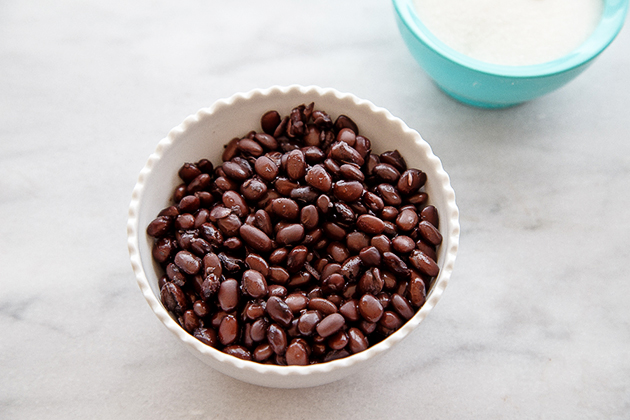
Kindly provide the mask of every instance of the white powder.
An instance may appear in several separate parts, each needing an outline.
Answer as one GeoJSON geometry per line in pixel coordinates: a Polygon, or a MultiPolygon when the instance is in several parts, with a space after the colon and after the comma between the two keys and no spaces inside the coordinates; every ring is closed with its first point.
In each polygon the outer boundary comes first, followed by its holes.
{"type": "Polygon", "coordinates": [[[414,0],[417,14],[430,31],[447,45],[464,54],[483,61],[496,64],[515,65],[537,64],[553,60],[567,54],[580,45],[591,35],[601,18],[603,7],[603,0],[414,0]]]}

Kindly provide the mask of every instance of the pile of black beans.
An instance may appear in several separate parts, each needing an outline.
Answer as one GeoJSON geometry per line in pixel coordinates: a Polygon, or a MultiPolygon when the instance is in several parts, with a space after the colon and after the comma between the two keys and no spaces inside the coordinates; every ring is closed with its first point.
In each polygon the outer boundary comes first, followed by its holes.
{"type": "Polygon", "coordinates": [[[225,145],[222,165],[215,168],[208,159],[183,164],[179,172],[182,183],[175,188],[172,205],[162,210],[147,228],[147,234],[154,238],[153,259],[164,269],[159,282],[161,302],[184,329],[205,344],[242,359],[281,365],[304,365],[330,361],[363,351],[396,331],[424,304],[427,292],[438,273],[436,250],[442,241],[436,207],[427,204],[426,173],[409,167],[398,151],[372,154],[370,140],[359,133],[359,129],[349,117],[340,114],[335,120],[312,104],[297,106],[284,118],[274,110],[261,116],[261,132],[253,131],[241,138],[235,138],[225,145]]]}

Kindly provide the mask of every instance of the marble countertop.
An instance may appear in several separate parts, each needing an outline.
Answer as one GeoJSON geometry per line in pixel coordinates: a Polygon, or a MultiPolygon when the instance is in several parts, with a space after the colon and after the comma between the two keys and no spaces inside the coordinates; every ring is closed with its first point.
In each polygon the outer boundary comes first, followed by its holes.
{"type": "Polygon", "coordinates": [[[630,281],[630,32],[628,27],[585,73],[567,86],[543,98],[506,110],[482,110],[461,105],[442,94],[415,63],[398,34],[390,2],[351,0],[239,2],[93,1],[5,1],[0,6],[0,419],[202,419],[370,419],[375,418],[500,419],[630,419],[630,281]],[[238,91],[294,83],[332,87],[368,99],[406,121],[430,143],[451,177],[461,214],[461,245],[452,279],[440,303],[413,334],[363,372],[329,385],[303,390],[267,389],[245,384],[211,370],[186,351],[154,316],[135,283],[126,248],[127,207],[139,172],[161,138],[190,114],[238,91]]]}

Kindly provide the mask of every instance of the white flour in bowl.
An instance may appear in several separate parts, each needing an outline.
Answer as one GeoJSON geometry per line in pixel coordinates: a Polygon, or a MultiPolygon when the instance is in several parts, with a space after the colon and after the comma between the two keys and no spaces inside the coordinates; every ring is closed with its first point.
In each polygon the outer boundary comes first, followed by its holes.
{"type": "Polygon", "coordinates": [[[592,33],[601,19],[603,8],[603,0],[414,0],[417,13],[420,19],[435,36],[454,49],[473,58],[490,63],[508,65],[529,65],[547,62],[566,55],[585,41],[592,33]]]}

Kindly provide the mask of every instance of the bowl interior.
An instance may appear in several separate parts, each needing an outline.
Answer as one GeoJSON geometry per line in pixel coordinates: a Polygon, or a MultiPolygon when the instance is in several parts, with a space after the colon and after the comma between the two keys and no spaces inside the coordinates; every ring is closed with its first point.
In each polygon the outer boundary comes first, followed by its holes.
{"type": "MultiPolygon", "coordinates": [[[[443,170],[439,159],[433,155],[429,145],[421,139],[418,133],[410,129],[400,120],[369,102],[330,89],[295,87],[277,87],[236,95],[227,100],[222,100],[188,118],[161,141],[140,176],[130,208],[129,239],[133,265],[140,285],[151,307],[167,327],[195,351],[239,369],[246,367],[253,373],[270,373],[284,376],[288,374],[330,371],[331,367],[348,365],[348,359],[364,360],[387,349],[414,329],[437,302],[448,281],[457,249],[459,232],[458,213],[448,176],[443,170]],[[302,367],[279,367],[243,361],[204,345],[192,337],[170,318],[159,301],[158,274],[162,270],[152,260],[151,252],[153,241],[145,232],[146,227],[159,211],[169,205],[173,189],[180,183],[177,173],[183,162],[195,162],[203,158],[211,160],[215,166],[220,164],[224,144],[235,137],[242,137],[252,130],[261,131],[260,118],[266,111],[274,109],[284,116],[295,106],[315,102],[315,108],[326,111],[333,119],[344,113],[357,123],[360,133],[371,140],[373,150],[378,153],[398,149],[410,166],[427,171],[428,179],[425,190],[440,213],[440,230],[444,239],[437,258],[442,272],[434,282],[425,304],[417,314],[394,335],[363,352],[337,361],[302,367]],[[140,264],[134,264],[136,246],[140,264]]],[[[264,384],[247,377],[238,377],[253,383],[264,384]]]]}
{"type": "Polygon", "coordinates": [[[444,43],[428,29],[417,15],[413,0],[393,0],[394,7],[401,20],[414,35],[418,41],[424,44],[443,57],[462,66],[478,72],[494,75],[518,78],[529,78],[542,77],[565,72],[577,67],[593,59],[607,47],[615,38],[623,26],[628,9],[629,0],[604,0],[604,7],[601,21],[591,36],[582,44],[570,53],[555,60],[539,64],[523,66],[515,66],[492,64],[472,58],[457,51],[444,43]]]}

